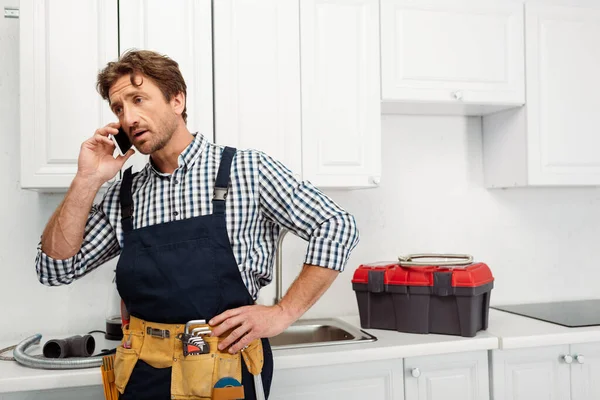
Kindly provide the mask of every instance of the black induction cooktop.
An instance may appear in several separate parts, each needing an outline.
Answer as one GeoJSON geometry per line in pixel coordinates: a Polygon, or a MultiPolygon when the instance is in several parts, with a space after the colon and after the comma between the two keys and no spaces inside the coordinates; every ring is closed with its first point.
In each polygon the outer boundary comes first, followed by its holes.
{"type": "Polygon", "coordinates": [[[580,327],[600,325],[600,299],[592,300],[568,301],[562,302],[540,303],[523,304],[499,306],[492,306],[491,308],[524,316],[568,327],[580,327]]]}

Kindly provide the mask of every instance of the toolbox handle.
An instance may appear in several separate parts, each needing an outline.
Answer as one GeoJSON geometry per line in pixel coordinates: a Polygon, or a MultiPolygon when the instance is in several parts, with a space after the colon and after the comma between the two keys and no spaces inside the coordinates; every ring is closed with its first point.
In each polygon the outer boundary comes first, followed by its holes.
{"type": "Polygon", "coordinates": [[[399,255],[398,259],[401,266],[433,266],[431,265],[440,266],[462,266],[472,264],[473,260],[472,255],[464,254],[445,254],[426,253],[422,254],[410,254],[404,257],[399,255]],[[424,258],[438,258],[452,259],[452,261],[440,261],[435,263],[423,261],[413,261],[416,259],[422,259],[424,258]]]}

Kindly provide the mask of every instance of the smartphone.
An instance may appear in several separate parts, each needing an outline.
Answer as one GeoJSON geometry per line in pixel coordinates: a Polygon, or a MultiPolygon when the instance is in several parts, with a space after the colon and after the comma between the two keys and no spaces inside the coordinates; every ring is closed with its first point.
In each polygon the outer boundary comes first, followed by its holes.
{"type": "Polygon", "coordinates": [[[132,146],[132,145],[127,135],[122,128],[119,128],[119,131],[117,135],[110,135],[118,150],[120,155],[125,155],[127,152],[132,146]]]}

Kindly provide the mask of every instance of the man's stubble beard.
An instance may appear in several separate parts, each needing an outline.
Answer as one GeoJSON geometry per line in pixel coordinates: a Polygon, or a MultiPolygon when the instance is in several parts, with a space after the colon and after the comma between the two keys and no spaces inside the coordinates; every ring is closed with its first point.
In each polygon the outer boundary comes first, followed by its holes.
{"type": "Polygon", "coordinates": [[[166,121],[158,126],[157,132],[154,133],[158,136],[158,141],[152,145],[149,151],[142,151],[138,149],[142,154],[149,155],[164,148],[168,144],[177,128],[177,123],[176,119],[169,119],[169,121],[166,121]],[[159,132],[163,132],[162,136],[159,132]]]}

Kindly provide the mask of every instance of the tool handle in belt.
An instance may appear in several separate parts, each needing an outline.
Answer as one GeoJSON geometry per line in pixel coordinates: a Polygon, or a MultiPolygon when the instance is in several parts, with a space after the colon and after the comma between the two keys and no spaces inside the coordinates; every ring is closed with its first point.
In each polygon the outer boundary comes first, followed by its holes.
{"type": "Polygon", "coordinates": [[[123,300],[121,298],[121,303],[120,307],[121,311],[121,316],[122,326],[125,326],[129,324],[130,320],[130,315],[127,309],[123,300]]]}

